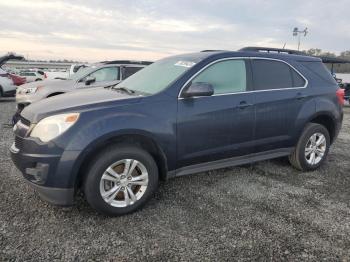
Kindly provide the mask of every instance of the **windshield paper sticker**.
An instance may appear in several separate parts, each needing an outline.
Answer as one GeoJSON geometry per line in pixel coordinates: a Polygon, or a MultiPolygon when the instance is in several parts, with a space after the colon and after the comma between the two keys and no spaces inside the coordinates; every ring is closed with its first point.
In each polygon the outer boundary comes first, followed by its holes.
{"type": "Polygon", "coordinates": [[[175,63],[175,66],[191,67],[196,64],[194,62],[186,61],[177,61],[179,62],[175,63]]]}

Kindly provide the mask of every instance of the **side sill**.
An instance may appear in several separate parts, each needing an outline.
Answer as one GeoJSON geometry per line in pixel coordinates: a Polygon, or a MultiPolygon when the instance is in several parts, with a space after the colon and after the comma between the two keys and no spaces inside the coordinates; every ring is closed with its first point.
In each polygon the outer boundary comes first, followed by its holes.
{"type": "Polygon", "coordinates": [[[170,178],[187,175],[218,169],[223,168],[240,165],[261,161],[290,155],[293,151],[294,147],[290,148],[285,148],[267,151],[252,154],[241,156],[234,157],[226,159],[192,165],[184,167],[171,171],[169,171],[167,177],[170,178]]]}

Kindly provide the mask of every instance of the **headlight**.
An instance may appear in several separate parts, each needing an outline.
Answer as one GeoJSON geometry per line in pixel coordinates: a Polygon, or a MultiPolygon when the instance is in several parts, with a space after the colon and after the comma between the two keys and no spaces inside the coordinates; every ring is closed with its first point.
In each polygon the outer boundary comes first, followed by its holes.
{"type": "Polygon", "coordinates": [[[38,87],[34,87],[24,88],[22,92],[22,93],[27,94],[32,94],[40,90],[43,86],[36,86],[38,87]]]}
{"type": "Polygon", "coordinates": [[[51,116],[43,119],[36,125],[35,126],[31,132],[30,136],[33,137],[39,138],[42,142],[47,142],[57,137],[63,133],[76,123],[79,117],[79,113],[70,113],[68,114],[63,114],[51,116]]]}

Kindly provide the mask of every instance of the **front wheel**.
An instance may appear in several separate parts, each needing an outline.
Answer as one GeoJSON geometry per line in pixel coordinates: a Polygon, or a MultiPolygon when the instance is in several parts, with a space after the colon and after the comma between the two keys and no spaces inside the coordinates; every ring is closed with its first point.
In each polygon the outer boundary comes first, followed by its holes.
{"type": "Polygon", "coordinates": [[[99,212],[107,215],[114,216],[123,215],[135,211],[143,206],[150,198],[157,188],[158,184],[158,169],[154,160],[150,154],[142,149],[135,146],[128,146],[116,145],[101,152],[92,162],[84,182],[84,193],[89,204],[99,212]]]}
{"type": "Polygon", "coordinates": [[[303,132],[293,153],[289,156],[289,160],[292,165],[296,168],[303,171],[311,171],[317,169],[324,162],[329,151],[330,142],[330,138],[328,130],[323,126],[319,124],[311,123],[305,127],[303,132]]]}

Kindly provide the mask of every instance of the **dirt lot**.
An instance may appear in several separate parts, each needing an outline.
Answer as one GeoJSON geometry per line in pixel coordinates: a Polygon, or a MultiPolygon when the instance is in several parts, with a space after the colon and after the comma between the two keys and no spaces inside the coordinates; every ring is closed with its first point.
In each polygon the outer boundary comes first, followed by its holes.
{"type": "Polygon", "coordinates": [[[337,141],[332,147],[327,163],[318,171],[307,173],[299,172],[292,168],[284,158],[241,167],[231,168],[174,179],[162,184],[158,192],[148,205],[141,211],[124,217],[110,218],[99,215],[88,206],[83,199],[78,199],[76,206],[69,208],[61,208],[50,205],[40,200],[31,188],[25,184],[20,174],[11,162],[8,149],[13,141],[12,130],[3,124],[7,122],[16,107],[12,99],[2,99],[0,105],[0,260],[31,260],[35,261],[52,259],[61,260],[112,260],[121,261],[142,259],[155,261],[176,260],[280,260],[350,260],[350,108],[345,108],[345,118],[343,128],[337,141]]]}

